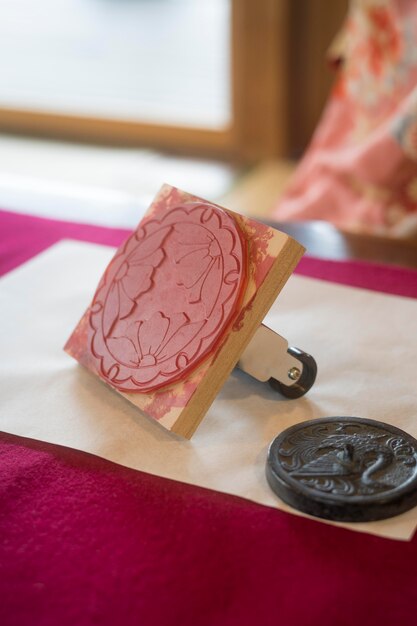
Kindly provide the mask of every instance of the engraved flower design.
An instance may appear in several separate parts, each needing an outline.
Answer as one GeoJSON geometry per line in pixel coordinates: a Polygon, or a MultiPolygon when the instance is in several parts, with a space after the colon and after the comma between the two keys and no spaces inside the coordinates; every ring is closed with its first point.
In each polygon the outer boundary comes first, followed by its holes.
{"type": "Polygon", "coordinates": [[[114,357],[120,362],[136,368],[135,380],[140,383],[148,382],[160,374],[164,369],[164,363],[169,362],[169,369],[186,366],[194,352],[193,342],[205,321],[191,322],[183,312],[169,317],[158,311],[152,315],[151,319],[140,321],[127,332],[125,330],[123,336],[110,337],[107,342],[114,357]],[[178,354],[173,366],[170,362],[170,358],[178,354]]]}
{"type": "Polygon", "coordinates": [[[170,226],[151,235],[143,244],[139,243],[136,249],[119,265],[114,276],[105,301],[103,319],[103,332],[105,337],[109,337],[114,330],[115,323],[128,317],[134,309],[139,296],[149,290],[155,269],[161,264],[164,257],[164,253],[160,245],[170,231],[170,226]]]}
{"type": "Polygon", "coordinates": [[[233,219],[220,209],[206,204],[190,203],[177,206],[164,213],[161,208],[157,216],[151,214],[131,236],[110,263],[97,290],[90,310],[89,329],[91,353],[102,377],[113,386],[122,391],[132,392],[153,390],[177,380],[194,366],[211,350],[216,349],[218,340],[234,312],[234,306],[245,282],[243,249],[243,243],[233,219]]]}
{"type": "Polygon", "coordinates": [[[227,228],[223,228],[217,214],[209,210],[209,215],[201,225],[190,224],[182,225],[180,229],[174,228],[180,250],[175,259],[179,279],[177,284],[186,286],[190,293],[190,302],[197,302],[204,301],[207,317],[211,315],[219,294],[223,280],[228,283],[237,278],[237,272],[231,271],[224,277],[224,257],[230,254],[235,244],[234,236],[227,228]],[[206,225],[211,225],[214,221],[216,228],[216,237],[206,225]]]}
{"type": "Polygon", "coordinates": [[[152,366],[170,359],[170,357],[176,354],[182,355],[182,361],[188,361],[187,355],[181,351],[186,349],[194,338],[203,325],[204,321],[191,322],[185,313],[176,314],[169,318],[160,312],[156,312],[149,320],[144,321],[139,324],[138,333],[138,342],[140,359],[139,362],[139,367],[152,366]]]}
{"type": "Polygon", "coordinates": [[[139,362],[139,366],[152,366],[156,364],[160,353],[164,346],[164,340],[168,331],[170,323],[169,319],[160,312],[157,312],[148,320],[140,322],[138,330],[139,362]]]}

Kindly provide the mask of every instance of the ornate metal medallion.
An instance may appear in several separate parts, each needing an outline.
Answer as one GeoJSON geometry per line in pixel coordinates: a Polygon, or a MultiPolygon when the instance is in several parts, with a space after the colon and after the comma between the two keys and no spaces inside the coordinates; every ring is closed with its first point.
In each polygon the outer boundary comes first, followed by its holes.
{"type": "Polygon", "coordinates": [[[417,504],[417,441],[405,432],[390,425],[372,420],[353,417],[333,417],[303,422],[284,431],[270,445],[266,468],[267,479],[271,487],[280,498],[295,508],[311,515],[332,520],[350,522],[360,522],[383,519],[403,513],[417,504]]]}

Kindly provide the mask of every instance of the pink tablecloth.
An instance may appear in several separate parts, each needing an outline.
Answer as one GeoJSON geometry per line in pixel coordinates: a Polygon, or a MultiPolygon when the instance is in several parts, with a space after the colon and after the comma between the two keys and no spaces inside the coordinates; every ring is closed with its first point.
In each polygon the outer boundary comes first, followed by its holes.
{"type": "MultiPolygon", "coordinates": [[[[417,540],[398,542],[361,534],[301,518],[240,499],[127,469],[87,453],[5,434],[0,435],[0,624],[4,626],[129,625],[188,626],[222,625],[345,626],[354,624],[415,626],[417,622],[416,570],[417,540]]],[[[63,237],[116,245],[127,235],[126,231],[66,223],[0,212],[0,270],[6,272],[63,237]]],[[[417,298],[417,274],[412,271],[353,263],[330,262],[307,258],[300,265],[302,274],[417,298]]]]}

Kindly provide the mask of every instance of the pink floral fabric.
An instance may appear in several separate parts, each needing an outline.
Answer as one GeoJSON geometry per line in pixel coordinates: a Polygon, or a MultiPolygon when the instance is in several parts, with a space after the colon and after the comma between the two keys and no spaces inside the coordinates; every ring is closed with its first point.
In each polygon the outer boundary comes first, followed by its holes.
{"type": "Polygon", "coordinates": [[[274,212],[274,217],[281,220],[324,219],[343,229],[385,234],[406,235],[417,233],[417,3],[413,0],[357,0],[352,2],[343,31],[343,51],[337,79],[331,95],[313,139],[290,184],[274,212]]]}

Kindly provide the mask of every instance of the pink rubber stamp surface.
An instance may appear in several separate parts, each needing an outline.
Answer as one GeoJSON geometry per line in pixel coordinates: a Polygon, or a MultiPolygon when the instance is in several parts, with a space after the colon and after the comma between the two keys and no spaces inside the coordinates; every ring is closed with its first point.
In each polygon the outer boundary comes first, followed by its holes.
{"type": "Polygon", "coordinates": [[[172,383],[190,371],[207,355],[215,350],[237,312],[246,282],[246,243],[233,217],[221,209],[210,204],[196,202],[179,205],[157,217],[144,220],[109,265],[99,285],[90,309],[88,343],[90,353],[102,378],[122,392],[148,392],[172,383]]]}
{"type": "MultiPolygon", "coordinates": [[[[196,429],[302,255],[303,248],[286,235],[258,222],[168,185],[163,185],[136,230],[117,251],[104,272],[93,298],[65,345],[66,352],[92,373],[108,384],[138,409],[161,426],[181,436],[190,438],[196,429]]],[[[103,402],[107,402],[106,390],[95,387],[95,393],[103,394],[103,402]]]]}

